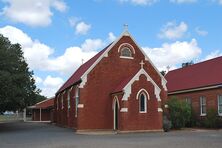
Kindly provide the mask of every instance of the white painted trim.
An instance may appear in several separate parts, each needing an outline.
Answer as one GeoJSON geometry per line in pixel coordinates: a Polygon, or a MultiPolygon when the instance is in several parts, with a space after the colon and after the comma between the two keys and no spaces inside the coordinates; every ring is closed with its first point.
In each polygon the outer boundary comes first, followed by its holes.
{"type": "MultiPolygon", "coordinates": [[[[206,97],[202,96],[199,98],[200,102],[200,116],[206,116],[206,113],[203,113],[202,103],[204,106],[205,105],[206,108],[207,104],[207,100],[206,97]],[[201,99],[205,99],[205,104],[204,105],[203,102],[201,101],[204,101],[201,99]]],[[[207,108],[206,109],[207,111],[207,108]]]]}
{"type": "Polygon", "coordinates": [[[158,111],[159,112],[163,112],[163,109],[162,108],[158,108],[157,112],[158,111]]]}
{"type": "MultiPolygon", "coordinates": [[[[147,113],[147,103],[148,105],[147,101],[148,103],[147,95],[143,92],[139,94],[143,95],[141,94],[143,94],[145,98],[144,102],[145,100],[144,105],[144,111],[141,111],[140,105],[141,106],[140,102],[141,102],[140,98],[138,99],[139,101],[139,113],[147,113]]],[[[149,96],[149,95],[148,94],[148,96],[149,96]]]]}
{"type": "MultiPolygon", "coordinates": [[[[129,33],[128,37],[129,35],[130,37],[136,45],[141,51],[145,57],[145,60],[149,61],[149,63],[153,66],[151,67],[155,67],[154,68],[157,72],[161,78],[162,80],[163,78],[163,82],[164,80],[166,84],[167,82],[167,80],[165,78],[159,71],[153,63],[148,56],[138,44],[131,34],[129,33]]],[[[163,87],[165,87],[164,85],[163,87]]]]}
{"type": "MultiPolygon", "coordinates": [[[[161,78],[163,82],[167,83],[166,79],[163,76],[159,71],[154,65],[152,62],[145,53],[142,49],[143,48],[140,48],[134,39],[130,34],[128,31],[124,31],[106,50],[90,67],[81,77],[82,81],[80,85],[80,88],[83,88],[87,81],[87,76],[90,71],[101,61],[103,57],[107,57],[108,55],[108,53],[120,39],[124,36],[129,36],[131,38],[138,48],[143,54],[145,58],[145,60],[149,61],[150,63],[154,68],[161,78]]],[[[164,83],[162,83],[163,87],[165,87],[164,84],[164,83]]]]}
{"type": "Polygon", "coordinates": [[[78,108],[84,108],[84,104],[78,104],[78,108]]]}
{"type": "MultiPolygon", "coordinates": [[[[118,50],[118,54],[120,52],[122,48],[129,46],[131,48],[128,48],[133,50],[133,54],[135,54],[135,50],[133,46],[131,44],[124,42],[126,43],[122,43],[119,47],[118,50]]],[[[130,49],[130,51],[131,51],[131,50],[130,49]]]]}
{"type": "Polygon", "coordinates": [[[129,95],[130,97],[131,91],[131,86],[134,82],[139,80],[140,75],[144,74],[147,78],[147,81],[150,81],[154,86],[154,91],[155,95],[159,102],[160,100],[161,102],[160,93],[161,90],[158,86],[153,80],[147,73],[144,69],[140,69],[137,74],[133,77],[123,89],[124,93],[122,100],[128,100],[129,95]]]}
{"type": "Polygon", "coordinates": [[[121,56],[120,57],[120,58],[125,59],[135,59],[133,57],[121,56]]]}
{"type": "Polygon", "coordinates": [[[118,107],[119,109],[120,107],[119,101],[117,96],[114,96],[112,107],[113,110],[115,106],[115,102],[117,101],[118,107]]]}
{"type": "Polygon", "coordinates": [[[221,85],[216,85],[214,86],[210,86],[198,88],[194,88],[186,90],[180,90],[172,92],[169,92],[168,95],[171,95],[176,94],[189,92],[198,91],[204,90],[217,88],[222,87],[221,85]]]}
{"type": "Polygon", "coordinates": [[[165,91],[167,91],[167,86],[166,85],[167,83],[168,82],[163,79],[161,79],[161,83],[165,91]]]}
{"type": "MultiPolygon", "coordinates": [[[[116,96],[114,97],[113,108],[113,130],[117,130],[116,127],[116,123],[115,125],[116,121],[116,101],[117,103],[118,109],[119,111],[119,106],[118,97],[116,96]]],[[[119,115],[118,114],[118,116],[119,116],[119,115]]]]}
{"type": "Polygon", "coordinates": [[[128,108],[121,108],[120,112],[128,112],[128,108]]]}
{"type": "Polygon", "coordinates": [[[150,100],[150,97],[148,92],[143,88],[139,90],[136,97],[137,101],[139,98],[139,96],[142,91],[144,91],[148,97],[147,100],[150,100]]]}

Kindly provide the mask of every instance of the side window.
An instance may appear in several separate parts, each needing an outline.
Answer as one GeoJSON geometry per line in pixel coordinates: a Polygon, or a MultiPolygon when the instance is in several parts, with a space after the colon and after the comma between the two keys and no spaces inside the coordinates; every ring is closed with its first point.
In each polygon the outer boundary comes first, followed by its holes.
{"type": "Polygon", "coordinates": [[[187,97],[185,98],[185,102],[191,106],[192,105],[191,98],[187,97]]]}
{"type": "Polygon", "coordinates": [[[69,111],[70,108],[70,89],[67,93],[67,103],[68,101],[67,105],[69,111]]]}
{"type": "Polygon", "coordinates": [[[201,98],[200,96],[200,114],[201,116],[205,116],[206,114],[206,98],[202,96],[201,98]]]}
{"type": "Polygon", "coordinates": [[[218,95],[218,115],[222,116],[222,95],[218,95]]]}
{"type": "Polygon", "coordinates": [[[64,104],[63,93],[61,96],[61,108],[63,109],[64,108],[64,104]]]}
{"type": "Polygon", "coordinates": [[[147,111],[147,100],[146,95],[142,92],[139,97],[139,112],[142,113],[146,113],[147,111]]]}

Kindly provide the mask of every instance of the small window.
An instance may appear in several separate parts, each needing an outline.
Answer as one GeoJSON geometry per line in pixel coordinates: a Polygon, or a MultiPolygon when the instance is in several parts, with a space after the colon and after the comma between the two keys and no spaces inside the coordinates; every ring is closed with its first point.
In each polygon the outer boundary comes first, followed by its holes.
{"type": "Polygon", "coordinates": [[[70,91],[67,92],[68,94],[67,100],[68,104],[67,102],[68,111],[70,108],[70,91]]]}
{"type": "Polygon", "coordinates": [[[185,102],[191,106],[192,102],[191,104],[191,98],[187,97],[186,99],[185,97],[185,102]]]}
{"type": "Polygon", "coordinates": [[[130,49],[126,47],[124,47],[121,51],[121,56],[126,57],[132,57],[132,54],[130,49]]]}
{"type": "Polygon", "coordinates": [[[200,114],[201,116],[205,116],[206,114],[206,98],[202,96],[201,98],[200,96],[200,114]]]}
{"type": "Polygon", "coordinates": [[[218,113],[221,117],[222,115],[222,95],[218,95],[218,113]]]}
{"type": "Polygon", "coordinates": [[[78,108],[79,100],[79,89],[80,88],[76,87],[75,96],[75,117],[77,117],[78,108]]]}
{"type": "Polygon", "coordinates": [[[63,110],[64,106],[63,95],[62,93],[61,100],[61,107],[63,110]]]}
{"type": "Polygon", "coordinates": [[[147,109],[147,102],[146,95],[143,93],[141,93],[139,99],[139,109],[140,113],[146,113],[147,109]]]}

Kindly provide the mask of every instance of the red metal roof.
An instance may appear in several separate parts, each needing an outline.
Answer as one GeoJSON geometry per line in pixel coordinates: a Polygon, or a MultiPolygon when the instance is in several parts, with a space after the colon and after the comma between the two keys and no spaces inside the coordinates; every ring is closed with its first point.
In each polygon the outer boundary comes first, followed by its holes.
{"type": "Polygon", "coordinates": [[[134,76],[130,76],[132,77],[129,77],[125,79],[121,82],[119,84],[114,90],[112,93],[115,93],[122,92],[124,87],[127,85],[132,78],[134,76]]]}
{"type": "Polygon", "coordinates": [[[202,62],[186,67],[174,70],[171,71],[167,73],[166,77],[167,83],[168,92],[173,92],[181,90],[187,90],[195,88],[199,88],[203,87],[216,85],[221,84],[222,84],[222,57],[218,57],[213,59],[202,62]]]}
{"type": "Polygon", "coordinates": [[[39,108],[44,109],[49,108],[54,106],[54,98],[50,98],[52,99],[47,99],[34,105],[33,108],[37,108],[35,109],[39,108]]]}
{"type": "Polygon", "coordinates": [[[72,85],[77,82],[81,80],[81,76],[91,67],[94,63],[108,48],[112,43],[111,43],[97,54],[85,63],[78,68],[73,74],[62,86],[58,91],[57,93],[58,93],[64,90],[72,85]]]}

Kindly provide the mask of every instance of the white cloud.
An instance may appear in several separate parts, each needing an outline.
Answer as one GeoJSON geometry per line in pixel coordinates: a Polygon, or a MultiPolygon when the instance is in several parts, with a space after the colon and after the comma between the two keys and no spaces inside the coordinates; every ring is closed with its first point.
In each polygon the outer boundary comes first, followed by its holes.
{"type": "Polygon", "coordinates": [[[7,3],[6,4],[6,5],[1,13],[6,17],[14,22],[22,23],[31,26],[46,26],[50,24],[51,24],[51,18],[53,15],[51,8],[53,8],[61,12],[64,12],[67,8],[66,4],[62,1],[64,0],[4,0],[3,2],[7,3]]]}
{"type": "Polygon", "coordinates": [[[103,47],[104,45],[105,47],[105,43],[100,39],[86,39],[85,41],[81,46],[81,47],[84,52],[95,51],[95,50],[103,47]]]}
{"type": "MultiPolygon", "coordinates": [[[[68,76],[72,74],[82,63],[82,60],[86,61],[99,52],[97,50],[108,44],[112,40],[116,37],[111,31],[108,35],[107,39],[103,40],[99,39],[87,39],[82,43],[80,47],[74,46],[67,48],[62,55],[58,56],[53,56],[55,50],[44,44],[39,41],[31,39],[28,35],[21,30],[15,27],[11,26],[6,26],[1,28],[0,29],[0,33],[9,38],[12,43],[20,43],[23,51],[25,59],[26,59],[29,66],[32,70],[48,71],[53,72],[58,72],[63,75],[68,76]]],[[[49,76],[44,80],[40,77],[34,76],[37,84],[41,89],[43,94],[49,97],[53,95],[63,83],[62,78],[49,76]]]]}
{"type": "Polygon", "coordinates": [[[222,51],[218,50],[216,50],[212,52],[203,59],[200,61],[203,61],[215,58],[221,56],[222,56],[222,51]]]}
{"type": "Polygon", "coordinates": [[[158,35],[159,38],[168,39],[175,40],[173,39],[178,39],[184,37],[184,36],[188,29],[188,25],[184,22],[182,22],[179,24],[178,25],[174,22],[168,22],[167,24],[162,27],[164,28],[162,28],[160,33],[158,35]]]}
{"type": "Polygon", "coordinates": [[[69,19],[69,23],[71,27],[75,27],[76,25],[81,19],[76,17],[70,17],[69,19]]]}
{"type": "Polygon", "coordinates": [[[87,34],[88,30],[89,31],[91,27],[91,25],[85,23],[85,22],[82,21],[76,24],[78,25],[75,26],[76,32],[76,34],[84,35],[87,34]]]}
{"type": "Polygon", "coordinates": [[[112,36],[112,40],[113,39],[115,35],[113,33],[109,33],[109,35],[107,39],[103,41],[104,40],[98,39],[86,39],[79,47],[77,46],[73,46],[66,49],[65,50],[63,55],[57,56],[58,57],[53,56],[55,50],[51,48],[45,44],[41,43],[40,41],[31,39],[28,35],[21,30],[17,28],[10,26],[6,26],[2,28],[0,28],[0,33],[9,38],[9,40],[13,43],[20,43],[22,47],[23,53],[24,51],[24,56],[28,63],[30,68],[34,70],[49,71],[53,71],[58,72],[61,74],[69,75],[74,71],[81,65],[82,61],[82,59],[85,61],[89,60],[89,59],[97,53],[98,53],[97,50],[102,48],[110,42],[110,36],[112,36]]]}
{"type": "Polygon", "coordinates": [[[61,12],[63,12],[67,10],[67,7],[65,2],[60,0],[53,0],[52,2],[52,6],[57,10],[61,12]]]}
{"type": "Polygon", "coordinates": [[[42,81],[42,90],[41,94],[45,96],[50,97],[54,96],[57,90],[61,87],[64,82],[62,78],[58,77],[53,77],[50,75],[49,75],[44,79],[46,80],[42,81]]]}
{"type": "Polygon", "coordinates": [[[43,82],[42,78],[38,77],[39,76],[34,76],[34,77],[36,84],[41,84],[43,82]]]}
{"type": "Polygon", "coordinates": [[[146,53],[151,59],[158,68],[160,70],[166,69],[167,66],[173,67],[177,67],[177,65],[182,63],[185,62],[193,60],[193,59],[198,57],[201,53],[202,50],[201,49],[198,45],[197,41],[194,39],[193,39],[189,42],[185,42],[187,41],[181,42],[178,41],[171,44],[167,43],[163,43],[162,47],[157,48],[153,48],[145,47],[143,49],[146,53]]]}
{"type": "Polygon", "coordinates": [[[219,4],[222,5],[222,0],[218,0],[219,4]]]}
{"type": "Polygon", "coordinates": [[[209,33],[207,31],[203,30],[202,30],[198,27],[196,27],[195,30],[196,33],[201,36],[205,36],[209,33]]]}
{"type": "Polygon", "coordinates": [[[198,1],[199,0],[170,0],[170,2],[181,4],[182,3],[194,3],[198,1]]]}
{"type": "Polygon", "coordinates": [[[139,5],[150,5],[158,1],[159,0],[118,0],[123,3],[126,2],[131,2],[132,4],[139,5]]]}
{"type": "Polygon", "coordinates": [[[108,37],[109,35],[108,40],[112,42],[116,39],[116,36],[111,32],[109,32],[108,37]]]}

